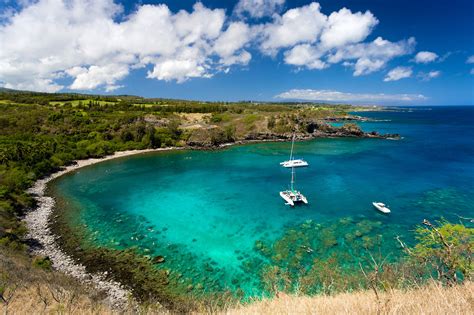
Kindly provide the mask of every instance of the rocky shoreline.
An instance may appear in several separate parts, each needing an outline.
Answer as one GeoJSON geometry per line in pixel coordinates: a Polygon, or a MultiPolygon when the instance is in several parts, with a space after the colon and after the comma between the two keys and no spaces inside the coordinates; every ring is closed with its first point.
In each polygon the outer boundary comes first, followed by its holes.
{"type": "Polygon", "coordinates": [[[83,167],[109,160],[143,153],[170,150],[175,150],[181,148],[168,148],[137,150],[117,152],[115,154],[102,158],[97,158],[77,161],[73,164],[45,178],[38,180],[27,192],[33,196],[37,203],[37,207],[28,213],[23,220],[26,224],[28,228],[27,239],[40,245],[33,246],[31,250],[33,254],[49,257],[52,263],[53,268],[75,278],[84,284],[91,285],[100,291],[104,291],[107,295],[107,301],[112,307],[121,308],[127,305],[131,298],[131,292],[122,286],[120,283],[106,279],[106,274],[101,273],[91,274],[87,272],[85,266],[77,263],[68,255],[63,251],[57,243],[58,235],[54,235],[49,226],[50,218],[55,206],[55,202],[54,198],[46,195],[47,184],[51,181],[59,177],[83,167]]]}
{"type": "MultiPolygon", "coordinates": [[[[75,163],[45,178],[38,180],[27,192],[33,196],[37,203],[37,207],[28,213],[23,220],[28,228],[27,239],[39,245],[30,248],[33,254],[49,257],[52,263],[53,268],[77,279],[82,283],[93,286],[97,289],[106,293],[108,303],[114,307],[121,308],[129,303],[132,295],[130,291],[118,282],[107,279],[107,274],[101,273],[91,274],[86,271],[86,267],[76,262],[62,250],[57,241],[60,236],[54,234],[50,228],[50,217],[56,204],[54,198],[46,195],[47,184],[54,179],[81,168],[108,160],[145,153],[184,149],[217,149],[239,144],[259,142],[289,141],[294,134],[279,134],[267,133],[265,134],[249,134],[245,139],[227,143],[214,144],[202,143],[188,144],[188,147],[175,147],[125,151],[117,152],[112,155],[101,158],[96,158],[75,161],[75,163]]],[[[375,132],[368,133],[362,132],[360,128],[340,127],[330,127],[326,130],[321,130],[321,126],[315,126],[311,133],[301,133],[295,135],[296,140],[302,141],[318,138],[328,138],[345,137],[399,139],[399,135],[381,135],[375,132]]]]}
{"type": "Polygon", "coordinates": [[[370,138],[394,140],[400,140],[401,138],[399,134],[380,134],[376,131],[368,132],[364,132],[356,124],[349,124],[339,127],[331,126],[325,123],[311,122],[306,125],[307,132],[291,133],[274,133],[270,132],[266,133],[250,133],[243,139],[239,139],[232,142],[212,142],[207,139],[188,141],[187,144],[191,149],[203,149],[208,150],[217,149],[231,145],[238,144],[242,144],[258,142],[278,142],[291,141],[294,135],[296,141],[305,141],[314,139],[331,138],[370,138]]]}

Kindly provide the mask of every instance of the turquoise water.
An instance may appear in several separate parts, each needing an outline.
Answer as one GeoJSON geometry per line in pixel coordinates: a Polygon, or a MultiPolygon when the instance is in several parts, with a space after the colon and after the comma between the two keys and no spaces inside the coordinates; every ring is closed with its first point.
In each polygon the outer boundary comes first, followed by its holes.
{"type": "Polygon", "coordinates": [[[83,224],[87,229],[90,239],[97,244],[117,248],[137,247],[145,256],[164,255],[167,261],[161,266],[173,270],[183,282],[204,283],[209,290],[226,288],[241,289],[249,296],[262,293],[258,272],[268,260],[254,245],[261,240],[270,244],[292,229],[306,222],[334,227],[338,244],[329,246],[331,251],[350,251],[354,248],[339,235],[364,224],[373,224],[366,232],[368,236],[380,235],[385,241],[380,249],[386,254],[399,252],[393,237],[399,234],[409,241],[414,227],[425,218],[432,220],[442,217],[458,221],[457,215],[474,217],[474,107],[438,107],[396,112],[370,112],[363,115],[383,121],[359,123],[364,130],[401,134],[404,138],[398,141],[379,139],[319,139],[295,144],[296,156],[305,157],[311,167],[296,170],[296,186],[308,197],[309,205],[292,208],[285,205],[278,192],[289,187],[290,171],[279,166],[280,162],[288,157],[290,143],[266,143],[238,146],[218,151],[182,151],[151,153],[109,161],[81,169],[54,182],[52,188],[55,194],[68,202],[74,210],[72,224],[83,224]],[[383,201],[391,207],[392,213],[387,216],[376,212],[371,205],[371,201],[383,201]]]}

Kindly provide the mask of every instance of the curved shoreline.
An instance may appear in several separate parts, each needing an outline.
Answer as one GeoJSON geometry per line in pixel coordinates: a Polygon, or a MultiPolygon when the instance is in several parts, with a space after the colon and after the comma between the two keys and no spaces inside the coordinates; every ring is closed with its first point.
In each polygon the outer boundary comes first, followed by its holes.
{"type": "MultiPolygon", "coordinates": [[[[272,142],[284,142],[289,140],[285,138],[279,139],[247,139],[218,145],[211,148],[202,146],[172,147],[152,149],[118,151],[111,155],[100,158],[93,158],[74,161],[72,165],[67,166],[60,170],[42,179],[37,180],[27,191],[37,201],[37,207],[27,213],[23,220],[27,224],[28,232],[25,238],[36,241],[41,245],[31,249],[32,253],[50,258],[54,269],[60,271],[77,279],[82,283],[94,286],[97,290],[107,293],[107,302],[113,306],[119,308],[123,307],[130,301],[132,296],[131,292],[118,282],[106,279],[106,274],[102,273],[96,273],[92,274],[86,271],[86,267],[76,261],[63,251],[57,241],[61,236],[53,233],[49,227],[50,217],[53,212],[56,203],[53,197],[46,195],[47,186],[49,182],[64,175],[85,167],[106,161],[135,155],[154,152],[178,150],[219,149],[224,149],[231,146],[253,143],[272,142]]],[[[314,136],[306,137],[297,139],[300,141],[310,140],[318,138],[314,136]]],[[[368,138],[373,138],[364,134],[368,138]]]]}
{"type": "Polygon", "coordinates": [[[76,262],[60,248],[56,240],[60,237],[52,232],[49,227],[50,218],[56,203],[54,198],[46,195],[47,186],[49,182],[66,174],[87,166],[114,159],[151,152],[167,151],[185,149],[180,147],[171,147],[167,148],[121,151],[116,152],[112,155],[101,158],[94,158],[83,160],[78,160],[63,169],[52,174],[45,178],[37,180],[32,187],[26,191],[33,196],[37,203],[37,207],[26,214],[23,220],[26,224],[28,229],[27,238],[38,242],[41,245],[31,250],[35,254],[49,257],[52,263],[54,269],[62,272],[75,278],[84,284],[91,285],[97,289],[107,294],[107,302],[113,306],[119,308],[125,306],[130,300],[131,292],[122,286],[119,282],[106,280],[106,274],[102,273],[91,274],[87,272],[85,266],[76,262]]]}

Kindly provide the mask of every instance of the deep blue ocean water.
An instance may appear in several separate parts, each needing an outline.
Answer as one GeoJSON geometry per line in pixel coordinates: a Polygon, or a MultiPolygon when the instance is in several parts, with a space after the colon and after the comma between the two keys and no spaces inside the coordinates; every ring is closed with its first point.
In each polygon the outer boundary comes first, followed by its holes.
{"type": "Polygon", "coordinates": [[[272,241],[279,238],[285,231],[308,220],[324,225],[346,218],[371,221],[380,227],[374,232],[387,238],[383,252],[399,251],[393,240],[393,235],[400,235],[410,242],[413,229],[424,219],[435,220],[442,217],[457,222],[459,216],[474,217],[474,107],[419,107],[411,109],[404,108],[394,112],[369,112],[361,114],[377,121],[359,123],[366,132],[374,130],[384,133],[398,133],[404,138],[398,141],[381,139],[319,139],[295,144],[296,156],[308,160],[310,167],[296,170],[296,187],[308,197],[309,205],[292,208],[285,205],[278,193],[289,186],[290,172],[278,165],[289,156],[290,143],[264,143],[235,146],[219,151],[182,151],[151,153],[108,161],[82,169],[58,179],[52,185],[53,193],[67,202],[64,210],[72,212],[71,224],[84,225],[91,241],[98,245],[120,248],[137,247],[145,256],[164,255],[166,260],[165,266],[199,282],[213,283],[222,287],[241,288],[249,295],[258,295],[261,291],[258,280],[242,266],[259,255],[254,249],[256,240],[272,241]],[[393,210],[390,215],[382,215],[373,209],[371,201],[383,201],[393,210]],[[236,278],[243,279],[239,284],[231,281],[236,278]],[[205,271],[211,266],[212,276],[205,271]]]}

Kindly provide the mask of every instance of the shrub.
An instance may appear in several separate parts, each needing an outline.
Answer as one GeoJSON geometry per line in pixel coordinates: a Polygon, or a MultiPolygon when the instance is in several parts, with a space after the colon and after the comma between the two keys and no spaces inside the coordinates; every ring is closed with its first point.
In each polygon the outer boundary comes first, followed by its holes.
{"type": "Polygon", "coordinates": [[[47,257],[37,256],[33,258],[32,265],[34,266],[48,271],[52,269],[52,263],[49,257],[47,257]]]}
{"type": "Polygon", "coordinates": [[[468,228],[461,224],[452,224],[444,220],[433,224],[424,219],[423,225],[418,227],[415,231],[415,237],[418,242],[412,249],[406,249],[412,258],[416,259],[418,263],[424,264],[436,272],[437,279],[449,285],[451,285],[468,278],[472,277],[474,271],[474,267],[472,263],[474,244],[474,228],[468,228]]]}

